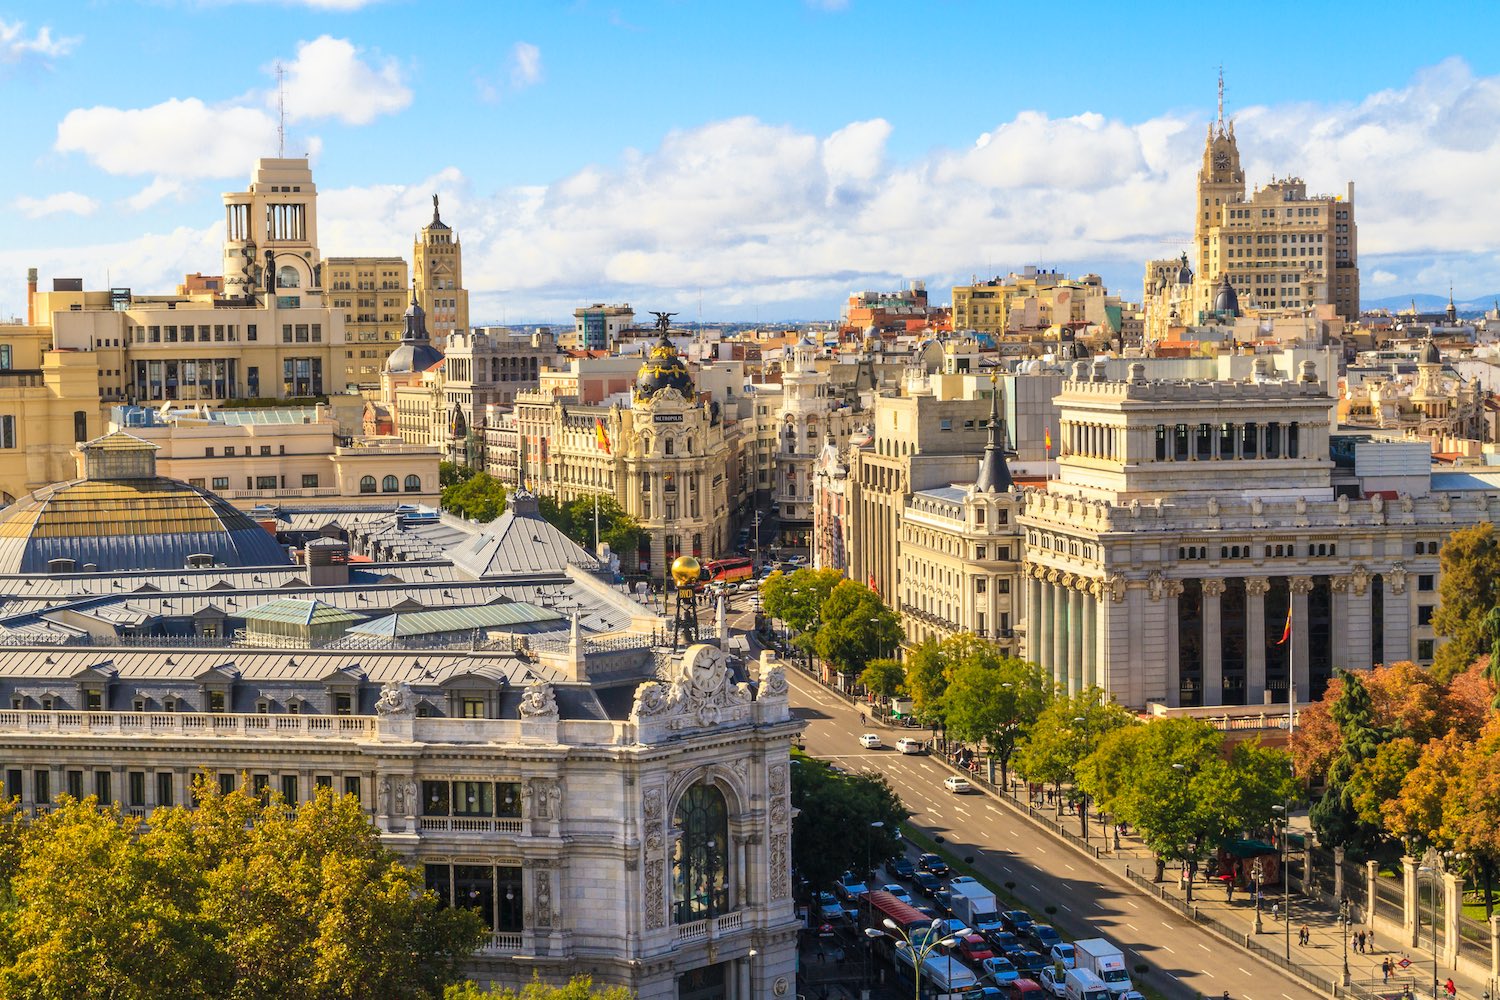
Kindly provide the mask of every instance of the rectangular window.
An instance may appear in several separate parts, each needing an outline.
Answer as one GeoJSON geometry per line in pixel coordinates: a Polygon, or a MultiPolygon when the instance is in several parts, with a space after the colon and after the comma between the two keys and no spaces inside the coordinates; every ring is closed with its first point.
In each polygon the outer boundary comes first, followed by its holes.
{"type": "Polygon", "coordinates": [[[1418,590],[1422,592],[1432,592],[1435,588],[1435,576],[1432,574],[1422,574],[1418,576],[1418,590]]]}
{"type": "Polygon", "coordinates": [[[228,795],[234,792],[236,785],[236,775],[231,772],[220,772],[217,776],[219,787],[221,794],[228,795]]]}
{"type": "Polygon", "coordinates": [[[352,715],[352,695],[345,693],[335,694],[335,715],[346,716],[352,715]]]}
{"type": "Polygon", "coordinates": [[[18,769],[13,769],[6,772],[5,794],[8,799],[19,799],[24,797],[24,792],[22,786],[22,771],[18,769]]]}
{"type": "Polygon", "coordinates": [[[1417,645],[1417,659],[1421,661],[1432,660],[1434,653],[1435,640],[1429,639],[1419,639],[1417,645]]]}
{"type": "Polygon", "coordinates": [[[1434,610],[1434,606],[1430,605],[1419,605],[1417,609],[1418,612],[1417,621],[1418,626],[1431,626],[1434,610]]]}
{"type": "Polygon", "coordinates": [[[43,769],[36,769],[33,775],[33,801],[37,804],[48,804],[50,800],[50,771],[43,769]]]}
{"type": "Polygon", "coordinates": [[[83,791],[83,772],[80,770],[68,770],[66,773],[66,784],[67,794],[75,799],[82,799],[84,794],[83,791]]]}
{"type": "Polygon", "coordinates": [[[976,546],[975,555],[976,560],[983,561],[987,559],[987,546],[983,545],[976,546]]]}
{"type": "Polygon", "coordinates": [[[7,449],[16,448],[15,417],[11,415],[0,415],[0,448],[7,449]]]}
{"type": "Polygon", "coordinates": [[[987,593],[987,584],[988,582],[986,578],[981,577],[975,579],[975,591],[976,595],[983,595],[987,593]]]}
{"type": "Polygon", "coordinates": [[[1010,580],[1007,578],[998,578],[996,581],[997,589],[997,593],[1002,594],[1010,594],[1010,580]]]}
{"type": "Polygon", "coordinates": [[[145,772],[132,771],[128,773],[127,792],[127,805],[134,807],[142,807],[146,804],[145,800],[146,778],[145,772]]]}
{"type": "Polygon", "coordinates": [[[292,343],[293,333],[293,328],[291,324],[283,324],[282,329],[282,343],[292,343]]]}
{"type": "Polygon", "coordinates": [[[493,786],[490,782],[460,781],[453,783],[452,805],[454,815],[490,817],[494,813],[493,786]]]}
{"type": "Polygon", "coordinates": [[[319,474],[302,474],[302,488],[317,488],[319,485],[319,474]]]}
{"type": "Polygon", "coordinates": [[[294,774],[281,775],[281,795],[285,803],[289,805],[296,805],[300,800],[298,782],[298,776],[294,774]]]}
{"type": "Polygon", "coordinates": [[[156,777],[156,806],[172,806],[174,802],[174,775],[170,772],[157,772],[156,777]]]}
{"type": "Polygon", "coordinates": [[[423,781],[422,786],[422,796],[421,811],[423,816],[448,816],[451,811],[450,788],[449,783],[445,781],[423,781]]]}
{"type": "Polygon", "coordinates": [[[465,718],[486,718],[484,698],[466,698],[462,699],[462,716],[465,718]]]}
{"type": "Polygon", "coordinates": [[[89,690],[85,692],[85,711],[96,712],[103,710],[102,699],[102,692],[95,690],[89,690]]]}
{"type": "Polygon", "coordinates": [[[213,477],[212,482],[212,488],[215,492],[229,489],[229,481],[228,477],[213,477]]]}
{"type": "Polygon", "coordinates": [[[346,776],[343,783],[344,787],[344,794],[359,799],[361,796],[361,780],[359,776],[346,776]]]}
{"type": "Polygon", "coordinates": [[[246,334],[247,340],[252,342],[257,341],[257,324],[247,324],[246,334]]]}
{"type": "Polygon", "coordinates": [[[225,693],[221,691],[210,691],[208,695],[208,711],[212,713],[222,713],[226,711],[226,700],[225,693]]]}
{"type": "Polygon", "coordinates": [[[108,771],[95,771],[95,794],[101,805],[106,805],[113,801],[112,788],[112,773],[108,771]]]}
{"type": "Polygon", "coordinates": [[[315,789],[327,789],[332,790],[334,784],[332,775],[322,774],[315,776],[315,789]]]}
{"type": "Polygon", "coordinates": [[[274,490],[278,488],[278,483],[277,476],[273,475],[267,476],[256,476],[256,489],[261,490],[274,490]]]}

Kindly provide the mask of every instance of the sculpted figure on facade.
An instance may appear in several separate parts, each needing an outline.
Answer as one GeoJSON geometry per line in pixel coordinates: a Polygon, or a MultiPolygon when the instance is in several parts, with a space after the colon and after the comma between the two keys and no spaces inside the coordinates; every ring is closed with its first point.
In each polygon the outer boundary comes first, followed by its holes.
{"type": "Polygon", "coordinates": [[[650,682],[638,686],[633,713],[637,718],[653,718],[665,722],[670,728],[679,729],[695,725],[705,727],[748,718],[751,692],[748,684],[734,682],[726,657],[717,647],[698,643],[684,651],[680,659],[676,675],[669,684],[650,682]]]}
{"type": "Polygon", "coordinates": [[[1363,596],[1366,592],[1370,579],[1370,574],[1367,568],[1362,564],[1356,564],[1351,570],[1349,576],[1351,591],[1358,596],[1363,596]]]}
{"type": "Polygon", "coordinates": [[[762,671],[761,675],[757,700],[761,700],[786,696],[789,690],[789,686],[784,669],[780,664],[773,664],[768,666],[762,671]]]}
{"type": "Polygon", "coordinates": [[[1388,571],[1384,574],[1386,582],[1393,594],[1401,594],[1405,593],[1407,572],[1403,564],[1398,562],[1388,571]]]}
{"type": "Polygon", "coordinates": [[[1113,601],[1117,603],[1123,602],[1125,598],[1128,585],[1124,576],[1120,573],[1116,572],[1109,577],[1107,584],[1113,601]]]}
{"type": "Polygon", "coordinates": [[[1225,590],[1225,585],[1223,581],[1217,578],[1207,578],[1202,583],[1202,592],[1205,597],[1212,597],[1216,598],[1221,597],[1225,590]]]}
{"type": "Polygon", "coordinates": [[[1246,579],[1245,584],[1246,592],[1248,596],[1264,597],[1269,592],[1269,581],[1263,578],[1250,577],[1246,579]]]}
{"type": "Polygon", "coordinates": [[[415,697],[409,684],[402,682],[388,683],[383,686],[375,706],[378,716],[410,715],[415,709],[415,697]]]}
{"type": "Polygon", "coordinates": [[[553,687],[549,682],[537,681],[528,685],[518,707],[519,715],[524,719],[538,721],[555,720],[559,718],[559,710],[553,687]]]}
{"type": "Polygon", "coordinates": [[[1147,578],[1147,587],[1150,598],[1154,601],[1162,599],[1164,588],[1164,577],[1160,570],[1152,570],[1147,578]]]}

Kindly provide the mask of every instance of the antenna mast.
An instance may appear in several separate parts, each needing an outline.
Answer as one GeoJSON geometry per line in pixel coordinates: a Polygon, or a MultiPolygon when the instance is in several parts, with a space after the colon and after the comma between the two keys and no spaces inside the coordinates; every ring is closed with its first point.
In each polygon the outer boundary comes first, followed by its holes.
{"type": "Polygon", "coordinates": [[[1218,117],[1218,123],[1222,131],[1224,121],[1224,79],[1222,63],[1219,68],[1218,79],[1217,105],[1218,117]]]}
{"type": "MultiPolygon", "coordinates": [[[[278,158],[285,158],[285,129],[284,70],[283,64],[279,60],[275,65],[278,88],[278,158]]],[[[1221,93],[1222,91],[1222,78],[1221,80],[1221,93]]]]}

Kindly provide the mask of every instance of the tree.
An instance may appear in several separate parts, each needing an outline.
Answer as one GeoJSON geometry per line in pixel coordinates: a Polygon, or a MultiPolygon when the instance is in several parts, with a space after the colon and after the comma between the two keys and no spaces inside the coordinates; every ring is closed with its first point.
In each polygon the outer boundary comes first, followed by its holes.
{"type": "Polygon", "coordinates": [[[859,683],[871,693],[884,700],[889,700],[901,692],[906,670],[898,660],[890,659],[875,659],[870,662],[858,678],[859,683]]]}
{"type": "Polygon", "coordinates": [[[1422,748],[1415,765],[1403,779],[1398,796],[1388,801],[1380,811],[1387,832],[1401,841],[1406,851],[1413,852],[1422,844],[1447,846],[1451,841],[1450,831],[1445,830],[1445,810],[1453,799],[1453,790],[1466,762],[1468,745],[1455,734],[1431,741],[1422,748]]]}
{"type": "Polygon", "coordinates": [[[1382,812],[1386,804],[1399,796],[1404,779],[1418,763],[1421,750],[1419,744],[1409,736],[1401,736],[1380,745],[1375,754],[1355,765],[1346,784],[1345,789],[1354,812],[1360,822],[1371,828],[1382,828],[1386,822],[1382,812]]]}
{"type": "Polygon", "coordinates": [[[1496,537],[1493,524],[1487,521],[1453,532],[1443,546],[1440,555],[1439,605],[1432,619],[1433,631],[1447,640],[1437,650],[1432,670],[1439,679],[1445,680],[1462,671],[1489,649],[1491,640],[1485,629],[1484,616],[1500,602],[1500,540],[1496,537]]]}
{"type": "Polygon", "coordinates": [[[485,926],[470,910],[443,908],[416,872],[382,844],[357,800],[324,790],[292,812],[276,796],[262,802],[245,789],[225,795],[201,778],[195,787],[198,808],[158,808],[147,827],[117,810],[64,798],[54,811],[23,827],[18,838],[0,838],[0,849],[15,850],[0,945],[0,995],[42,997],[220,997],[229,1000],[340,1000],[375,996],[414,1000],[437,996],[482,939],[485,926]]]}
{"type": "Polygon", "coordinates": [[[507,490],[497,479],[485,472],[478,472],[459,482],[443,488],[441,492],[441,506],[466,518],[484,523],[492,521],[504,512],[507,490]]]}
{"type": "Polygon", "coordinates": [[[802,568],[788,575],[778,571],[771,574],[761,585],[762,610],[766,616],[780,619],[793,629],[800,632],[808,630],[818,619],[821,606],[844,578],[838,570],[802,568]]]}
{"type": "Polygon", "coordinates": [[[862,584],[846,579],[834,588],[819,609],[820,622],[813,644],[818,655],[831,663],[842,673],[854,673],[862,670],[869,661],[895,651],[904,636],[898,616],[886,607],[874,591],[862,584]]]}
{"type": "MultiPolygon", "coordinates": [[[[1098,687],[1089,687],[1075,695],[1058,697],[1050,701],[1039,714],[1026,737],[1019,742],[1015,754],[1015,768],[1030,781],[1053,784],[1060,794],[1063,785],[1073,783],[1078,776],[1079,766],[1112,731],[1137,724],[1134,716],[1115,702],[1101,703],[1104,693],[1098,687]]],[[[1096,791],[1085,789],[1093,798],[1100,799],[1096,791]]]]}
{"type": "Polygon", "coordinates": [[[895,856],[904,850],[898,828],[910,815],[881,773],[841,774],[834,772],[826,762],[797,753],[792,762],[791,801],[798,813],[793,821],[792,856],[800,877],[813,887],[827,887],[845,870],[863,871],[867,863],[895,856]]]}
{"type": "Polygon", "coordinates": [[[543,517],[588,552],[596,552],[595,537],[596,502],[597,509],[599,541],[610,546],[611,551],[622,558],[639,550],[646,533],[638,521],[624,509],[614,495],[601,493],[584,495],[563,503],[547,498],[539,503],[539,510],[543,517]]]}
{"type": "Polygon", "coordinates": [[[1373,702],[1362,675],[1347,671],[1339,671],[1338,675],[1342,682],[1338,696],[1329,707],[1330,715],[1341,736],[1341,747],[1328,766],[1325,793],[1309,810],[1309,817],[1321,843],[1339,845],[1363,854],[1381,839],[1383,830],[1362,821],[1354,804],[1349,785],[1356,767],[1362,762],[1374,757],[1381,744],[1391,737],[1390,730],[1379,725],[1376,719],[1373,702]]]}
{"type": "Polygon", "coordinates": [[[1452,783],[1452,794],[1445,799],[1444,831],[1450,835],[1455,850],[1467,853],[1474,861],[1482,882],[1487,919],[1493,915],[1494,883],[1496,870],[1500,865],[1500,715],[1490,720],[1478,738],[1467,746],[1462,763],[1452,783]]]}
{"type": "Polygon", "coordinates": [[[1029,735],[1033,724],[1054,695],[1054,685],[1035,664],[1001,654],[997,647],[971,634],[964,634],[946,640],[942,646],[948,681],[943,697],[947,732],[959,739],[984,744],[1002,766],[1002,783],[1008,787],[1010,761],[1018,741],[1029,735]]]}
{"type": "Polygon", "coordinates": [[[595,987],[590,976],[575,976],[564,987],[545,984],[534,974],[533,980],[519,991],[508,989],[491,991],[481,990],[472,982],[448,987],[444,994],[444,1000],[632,1000],[634,994],[625,987],[595,987]]]}
{"type": "Polygon", "coordinates": [[[941,643],[935,639],[929,637],[908,653],[904,661],[906,668],[906,689],[912,700],[914,712],[918,718],[934,726],[945,726],[945,711],[943,698],[948,684],[948,660],[941,643]]]}
{"type": "Polygon", "coordinates": [[[443,460],[439,465],[440,475],[440,487],[444,489],[448,487],[458,485],[472,478],[479,470],[469,466],[443,460]]]}

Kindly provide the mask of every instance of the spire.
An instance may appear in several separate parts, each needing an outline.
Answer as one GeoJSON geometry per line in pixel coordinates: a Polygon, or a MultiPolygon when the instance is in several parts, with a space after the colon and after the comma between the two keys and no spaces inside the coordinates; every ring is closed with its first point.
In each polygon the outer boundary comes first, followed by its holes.
{"type": "Polygon", "coordinates": [[[1013,487],[1013,480],[1006,461],[999,414],[997,376],[992,373],[991,378],[992,393],[990,421],[988,431],[988,439],[974,486],[975,492],[1007,492],[1013,487]]]}
{"type": "Polygon", "coordinates": [[[1218,77],[1217,100],[1217,121],[1221,134],[1224,129],[1224,79],[1222,63],[1219,68],[1218,77]]]}

